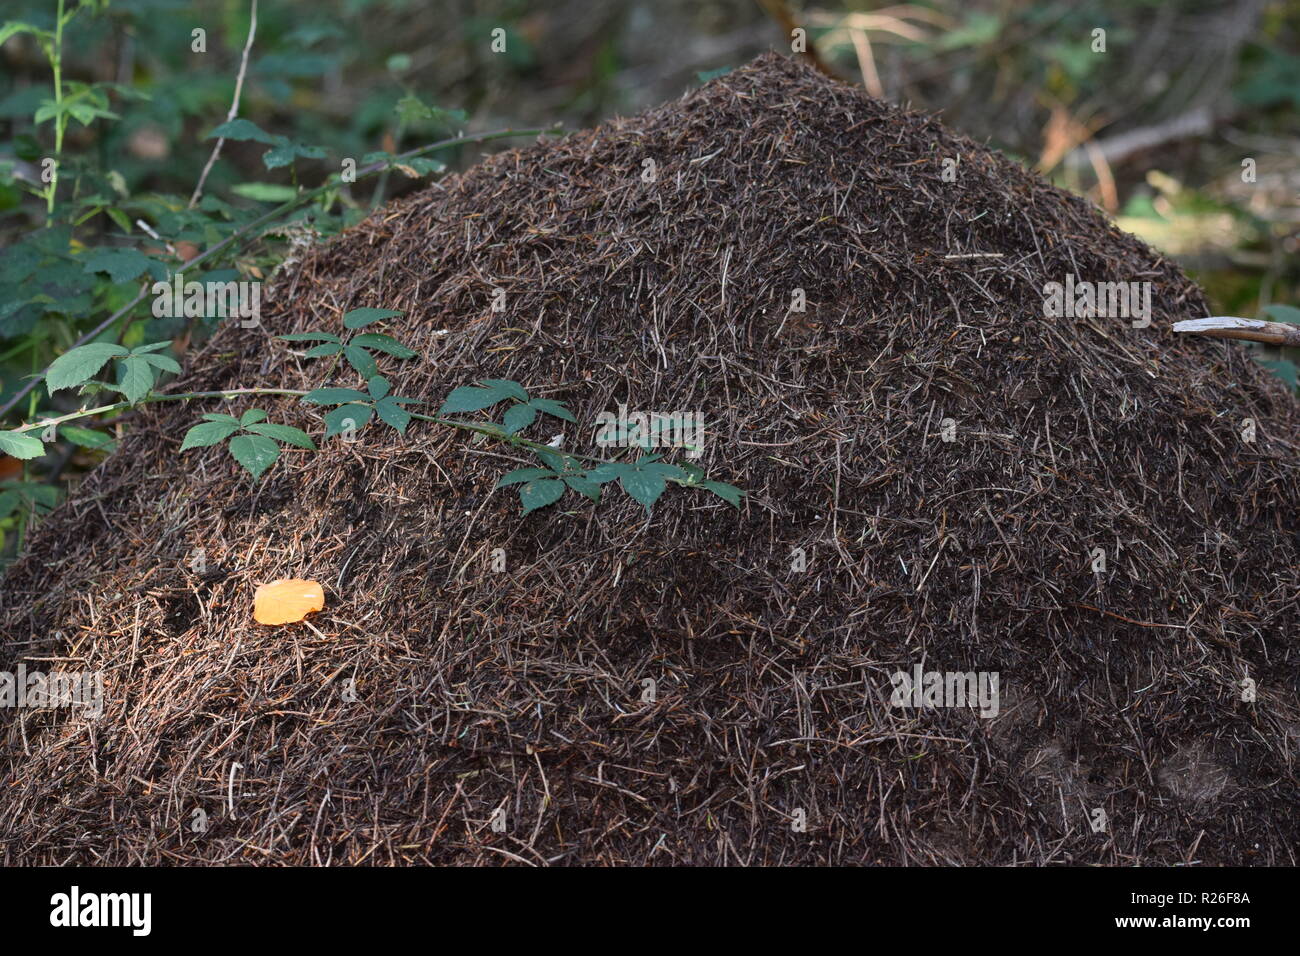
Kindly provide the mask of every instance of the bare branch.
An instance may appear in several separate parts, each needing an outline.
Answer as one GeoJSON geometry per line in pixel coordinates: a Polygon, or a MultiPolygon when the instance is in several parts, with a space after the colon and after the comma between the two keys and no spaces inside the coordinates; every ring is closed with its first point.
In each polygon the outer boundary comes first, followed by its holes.
{"type": "Polygon", "coordinates": [[[1173,325],[1174,331],[1216,337],[1251,341],[1280,346],[1300,347],[1300,326],[1266,321],[1223,316],[1215,316],[1201,319],[1179,321],[1173,325]]]}
{"type": "MultiPolygon", "coordinates": [[[[226,122],[232,121],[237,115],[242,93],[242,88],[246,74],[251,49],[256,31],[257,19],[257,0],[252,0],[249,29],[237,78],[232,104],[226,118],[226,122]]],[[[190,201],[189,208],[193,208],[200,198],[206,179],[220,152],[225,140],[222,136],[217,142],[202,172],[190,201]]]]}

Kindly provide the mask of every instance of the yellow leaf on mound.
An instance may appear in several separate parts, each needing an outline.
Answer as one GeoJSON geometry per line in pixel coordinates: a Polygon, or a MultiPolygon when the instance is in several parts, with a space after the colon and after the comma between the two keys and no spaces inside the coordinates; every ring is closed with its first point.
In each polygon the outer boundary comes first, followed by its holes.
{"type": "Polygon", "coordinates": [[[254,617],[257,622],[266,625],[278,625],[302,621],[308,613],[321,610],[324,606],[324,596],[322,587],[317,581],[296,579],[283,579],[260,585],[255,593],[254,617]]]}

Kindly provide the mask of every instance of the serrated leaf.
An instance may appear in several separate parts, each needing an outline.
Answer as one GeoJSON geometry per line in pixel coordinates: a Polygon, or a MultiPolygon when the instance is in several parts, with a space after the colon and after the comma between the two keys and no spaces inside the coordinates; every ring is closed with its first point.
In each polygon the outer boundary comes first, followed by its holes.
{"type": "Polygon", "coordinates": [[[648,514],[652,507],[665,490],[666,484],[663,476],[654,472],[634,467],[620,476],[620,484],[627,493],[646,508],[648,514]]]}
{"type": "Polygon", "coordinates": [[[636,463],[636,467],[640,470],[656,474],[666,479],[679,480],[687,480],[687,475],[679,466],[644,459],[636,463]]]}
{"type": "Polygon", "coordinates": [[[76,387],[86,382],[100,370],[111,358],[127,355],[128,351],[125,347],[112,343],[91,343],[70,350],[57,358],[50,366],[46,375],[47,388],[51,395],[59,390],[76,387]]]}
{"type": "Polygon", "coordinates": [[[511,485],[529,481],[534,479],[553,476],[554,472],[547,469],[531,467],[526,467],[513,470],[500,478],[494,486],[494,490],[511,485]]]}
{"type": "Polygon", "coordinates": [[[113,283],[129,281],[136,278],[147,271],[156,279],[160,281],[166,278],[167,271],[164,264],[148,257],[135,249],[99,250],[87,257],[84,266],[84,271],[88,273],[107,272],[113,283]]]}
{"type": "Polygon", "coordinates": [[[402,344],[390,336],[376,333],[362,333],[352,338],[350,343],[370,349],[376,350],[400,359],[408,359],[416,357],[418,353],[402,344]]]}
{"type": "Polygon", "coordinates": [[[239,419],[239,424],[245,427],[258,422],[265,421],[267,417],[267,413],[259,409],[247,409],[239,419]]]}
{"type": "Polygon", "coordinates": [[[277,143],[277,137],[263,130],[250,120],[237,118],[223,123],[212,130],[205,139],[223,138],[228,140],[241,141],[255,141],[271,145],[277,143]]]}
{"type": "Polygon", "coordinates": [[[520,384],[511,380],[494,379],[479,380],[479,384],[493,390],[498,391],[506,396],[525,403],[529,401],[528,393],[520,384]]]}
{"type": "Polygon", "coordinates": [[[573,459],[560,452],[544,448],[532,448],[531,450],[554,472],[561,473],[567,470],[573,459]]]}
{"type": "Polygon", "coordinates": [[[11,431],[0,431],[0,451],[5,453],[15,458],[27,460],[37,458],[44,454],[45,450],[43,442],[38,438],[30,434],[11,431]]]}
{"type": "Polygon", "coordinates": [[[351,310],[344,315],[343,320],[344,326],[349,329],[358,329],[375,322],[404,315],[403,311],[399,310],[365,307],[351,310]]]}
{"type": "Polygon", "coordinates": [[[355,389],[339,387],[324,387],[311,391],[300,400],[305,404],[328,405],[336,405],[348,402],[369,400],[365,393],[355,389]]]}
{"type": "Polygon", "coordinates": [[[377,366],[375,360],[365,349],[349,343],[344,349],[344,356],[347,361],[365,380],[377,375],[377,366]]]}
{"type": "Polygon", "coordinates": [[[115,441],[110,435],[80,426],[70,425],[59,426],[58,433],[67,440],[80,447],[96,450],[115,451],[115,441]]]}
{"type": "Polygon", "coordinates": [[[135,347],[131,350],[131,354],[136,355],[143,355],[161,351],[170,347],[173,343],[169,340],[165,340],[135,347]]]}
{"type": "Polygon", "coordinates": [[[505,399],[506,395],[498,390],[473,386],[462,386],[453,390],[440,409],[439,415],[477,411],[491,406],[505,399]]]}
{"type": "Polygon", "coordinates": [[[369,423],[374,414],[374,409],[368,405],[347,404],[332,410],[325,415],[326,431],[326,437],[332,437],[345,431],[350,421],[354,431],[358,431],[369,423]]]}
{"type": "Polygon", "coordinates": [[[176,374],[181,373],[181,367],[177,361],[168,356],[156,354],[146,354],[139,357],[150,365],[160,370],[176,374]]]}
{"type": "Polygon", "coordinates": [[[375,411],[381,420],[403,434],[411,419],[411,414],[402,408],[392,398],[383,398],[375,403],[375,411]]]}
{"type": "Polygon", "coordinates": [[[598,484],[606,483],[619,479],[625,474],[635,471],[629,464],[618,462],[604,462],[587,472],[587,478],[598,484]]]}
{"type": "Polygon", "coordinates": [[[208,413],[201,416],[204,420],[218,422],[229,422],[238,425],[239,419],[224,413],[208,413]]]}
{"type": "Polygon", "coordinates": [[[504,431],[508,434],[515,434],[533,423],[536,418],[536,410],[528,404],[515,404],[508,409],[503,418],[504,431]]]}
{"type": "Polygon", "coordinates": [[[134,404],[146,396],[153,387],[156,373],[146,357],[128,356],[120,360],[117,386],[128,401],[134,404]]]}
{"type": "Polygon", "coordinates": [[[740,489],[726,483],[714,481],[704,481],[699,483],[698,487],[711,491],[735,507],[739,507],[741,497],[746,493],[740,489]]]}
{"type": "Polygon", "coordinates": [[[564,494],[565,484],[560,480],[552,478],[539,478],[522,484],[519,491],[520,499],[523,506],[523,514],[527,515],[533,511],[554,503],[564,494]]]}
{"type": "Polygon", "coordinates": [[[264,422],[260,422],[245,426],[247,431],[308,450],[316,450],[316,447],[307,433],[295,427],[264,422]]]}
{"type": "Polygon", "coordinates": [[[231,439],[228,445],[231,455],[256,479],[262,475],[280,456],[280,446],[272,439],[264,436],[244,434],[231,439]]]}
{"type": "Polygon", "coordinates": [[[601,488],[600,484],[583,477],[569,476],[563,479],[568,486],[593,501],[599,503],[601,495],[601,488]]]}
{"type": "Polygon", "coordinates": [[[340,353],[343,348],[340,344],[327,342],[315,346],[303,353],[305,357],[314,358],[331,356],[340,353]]]}
{"type": "Polygon", "coordinates": [[[561,419],[576,424],[576,419],[570,411],[560,402],[548,399],[533,399],[528,403],[537,410],[561,419]]]}
{"type": "Polygon", "coordinates": [[[182,452],[191,448],[212,446],[219,443],[239,430],[238,422],[232,421],[209,421],[192,426],[185,435],[180,449],[182,452]]]}
{"type": "Polygon", "coordinates": [[[375,375],[369,379],[367,384],[370,397],[376,399],[381,399],[388,395],[390,390],[390,386],[387,380],[383,376],[375,375]]]}

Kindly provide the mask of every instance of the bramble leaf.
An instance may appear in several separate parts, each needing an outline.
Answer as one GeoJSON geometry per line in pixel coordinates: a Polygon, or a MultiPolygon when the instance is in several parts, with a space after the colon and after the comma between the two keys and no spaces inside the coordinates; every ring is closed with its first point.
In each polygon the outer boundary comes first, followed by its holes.
{"type": "Polygon", "coordinates": [[[280,454],[280,447],[273,439],[264,436],[243,434],[230,439],[229,450],[239,463],[257,479],[277,460],[280,454]]]}
{"type": "Polygon", "coordinates": [[[391,309],[372,308],[366,307],[351,310],[344,315],[343,322],[346,329],[358,329],[375,322],[404,315],[404,311],[391,309]]]}
{"type": "Polygon", "coordinates": [[[247,431],[308,450],[316,450],[316,447],[307,433],[295,427],[263,422],[246,426],[247,431]]]}
{"type": "Polygon", "coordinates": [[[45,453],[44,443],[39,439],[29,434],[12,431],[0,431],[0,451],[19,459],[36,459],[45,453]]]}
{"type": "Polygon", "coordinates": [[[212,446],[219,443],[239,430],[238,422],[232,421],[210,421],[197,424],[191,427],[184,437],[180,450],[184,451],[191,448],[212,446]]]}
{"type": "Polygon", "coordinates": [[[504,431],[508,434],[515,434],[533,423],[536,418],[536,410],[528,404],[515,404],[506,411],[503,420],[504,431]]]}
{"type": "Polygon", "coordinates": [[[112,343],[101,342],[88,344],[69,350],[57,358],[50,366],[46,375],[47,387],[51,395],[59,390],[76,387],[86,382],[100,370],[111,358],[127,355],[128,351],[125,347],[112,343]]]}
{"type": "Polygon", "coordinates": [[[540,478],[521,484],[519,492],[525,515],[555,502],[564,494],[565,486],[562,481],[552,478],[540,478]]]}

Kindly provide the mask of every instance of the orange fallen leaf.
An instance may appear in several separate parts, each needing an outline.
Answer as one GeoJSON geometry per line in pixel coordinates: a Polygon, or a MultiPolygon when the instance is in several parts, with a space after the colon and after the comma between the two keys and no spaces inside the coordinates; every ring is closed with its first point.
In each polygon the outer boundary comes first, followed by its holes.
{"type": "Polygon", "coordinates": [[[302,621],[308,613],[321,610],[324,606],[324,596],[322,587],[317,581],[297,579],[284,579],[261,585],[256,590],[254,604],[254,617],[257,622],[266,625],[278,625],[302,621]]]}
{"type": "Polygon", "coordinates": [[[0,479],[6,479],[11,477],[20,473],[22,469],[22,464],[21,460],[6,455],[0,457],[0,479]]]}

